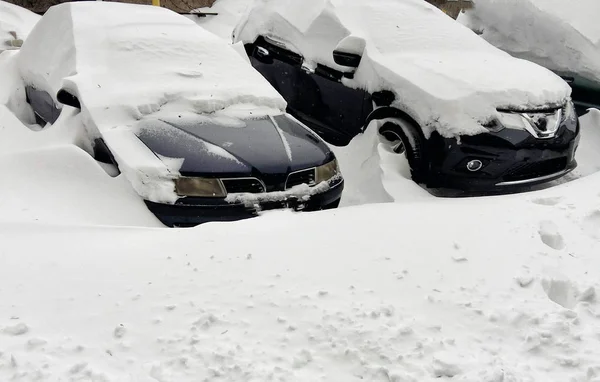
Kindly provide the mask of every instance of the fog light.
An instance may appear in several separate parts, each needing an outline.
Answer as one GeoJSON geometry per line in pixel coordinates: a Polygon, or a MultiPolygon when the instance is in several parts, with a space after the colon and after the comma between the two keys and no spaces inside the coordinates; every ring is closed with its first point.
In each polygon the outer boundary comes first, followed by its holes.
{"type": "Polygon", "coordinates": [[[482,161],[476,159],[468,162],[466,166],[468,171],[475,172],[480,170],[483,166],[483,165],[482,161]]]}

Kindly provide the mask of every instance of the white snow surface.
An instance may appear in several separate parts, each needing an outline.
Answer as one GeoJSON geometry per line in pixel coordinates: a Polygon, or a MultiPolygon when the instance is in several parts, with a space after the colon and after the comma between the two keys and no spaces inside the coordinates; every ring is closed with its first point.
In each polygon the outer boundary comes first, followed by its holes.
{"type": "Polygon", "coordinates": [[[421,0],[373,0],[365,3],[348,0],[311,0],[299,2],[292,0],[256,0],[234,30],[234,41],[254,42],[259,35],[266,36],[286,45],[288,49],[302,53],[308,67],[319,63],[337,69],[347,70],[334,63],[332,53],[338,46],[348,52],[357,53],[363,39],[366,43],[363,58],[353,80],[344,79],[348,86],[364,88],[370,91],[390,90],[396,93],[396,105],[410,114],[422,127],[427,135],[435,129],[444,136],[472,135],[486,131],[481,124],[498,115],[496,108],[531,109],[563,104],[570,95],[570,88],[557,76],[533,63],[517,59],[499,50],[447,16],[437,8],[421,0]]]}
{"type": "Polygon", "coordinates": [[[15,37],[11,32],[16,33],[16,37],[18,39],[25,40],[32,29],[40,18],[40,16],[26,9],[10,3],[0,0],[0,52],[10,47],[6,44],[16,38],[15,37]]]}
{"type": "Polygon", "coordinates": [[[600,24],[597,19],[600,12],[600,2],[593,0],[575,0],[571,1],[555,0],[475,0],[475,8],[461,15],[458,20],[470,28],[483,34],[481,36],[494,45],[512,54],[538,63],[553,70],[568,73],[577,73],[590,80],[600,82],[600,24]]]}

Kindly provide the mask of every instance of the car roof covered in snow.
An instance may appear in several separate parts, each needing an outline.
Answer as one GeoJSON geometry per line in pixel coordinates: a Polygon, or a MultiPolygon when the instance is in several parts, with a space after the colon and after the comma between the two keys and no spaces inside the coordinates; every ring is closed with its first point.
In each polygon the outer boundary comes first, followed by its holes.
{"type": "Polygon", "coordinates": [[[264,36],[283,44],[289,49],[301,53],[307,66],[322,64],[340,70],[349,70],[334,63],[332,53],[338,46],[348,53],[362,53],[363,58],[353,80],[343,79],[348,86],[364,88],[370,91],[391,90],[396,93],[396,105],[410,114],[423,128],[426,134],[436,130],[446,137],[485,132],[481,124],[493,118],[499,109],[530,110],[562,105],[570,94],[569,86],[557,76],[535,64],[516,59],[494,47],[465,27],[459,24],[435,7],[422,0],[372,0],[366,1],[344,0],[258,0],[242,19],[233,34],[233,41],[254,42],[258,36],[264,36]]]}
{"type": "Polygon", "coordinates": [[[40,18],[40,16],[26,9],[13,4],[8,3],[4,1],[0,1],[0,51],[9,48],[9,42],[14,39],[19,39],[24,40],[40,18]]]}
{"type": "Polygon", "coordinates": [[[262,76],[251,67],[240,52],[186,18],[164,8],[141,5],[104,2],[81,2],[63,4],[51,7],[34,29],[19,54],[20,70],[26,84],[48,92],[54,97],[62,87],[78,95],[84,108],[90,111],[97,123],[120,123],[132,118],[138,119],[163,109],[201,113],[210,113],[240,104],[283,110],[286,103],[262,76]]]}

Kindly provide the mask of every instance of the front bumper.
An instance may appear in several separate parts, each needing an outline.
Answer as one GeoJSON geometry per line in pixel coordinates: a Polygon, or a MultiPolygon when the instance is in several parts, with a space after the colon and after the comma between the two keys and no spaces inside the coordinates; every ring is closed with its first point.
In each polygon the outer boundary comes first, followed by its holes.
{"type": "Polygon", "coordinates": [[[427,186],[435,188],[439,187],[461,189],[467,191],[498,191],[508,188],[539,184],[559,178],[576,168],[575,154],[579,141],[579,124],[571,126],[562,126],[554,138],[544,140],[535,138],[525,131],[506,129],[498,133],[486,133],[474,136],[462,136],[460,143],[453,139],[447,139],[435,134],[429,141],[429,151],[432,156],[432,165],[427,180],[427,186]],[[467,169],[467,163],[472,160],[480,160],[484,166],[478,171],[472,172],[467,169]]]}
{"type": "Polygon", "coordinates": [[[148,208],[165,225],[171,227],[190,227],[209,222],[227,222],[240,220],[258,216],[261,211],[279,209],[292,209],[298,211],[314,211],[335,208],[339,205],[345,181],[341,180],[322,193],[313,194],[305,202],[302,197],[290,196],[282,200],[260,202],[252,205],[241,203],[229,203],[225,199],[205,198],[196,198],[188,197],[179,199],[175,204],[164,204],[145,201],[148,208]]]}

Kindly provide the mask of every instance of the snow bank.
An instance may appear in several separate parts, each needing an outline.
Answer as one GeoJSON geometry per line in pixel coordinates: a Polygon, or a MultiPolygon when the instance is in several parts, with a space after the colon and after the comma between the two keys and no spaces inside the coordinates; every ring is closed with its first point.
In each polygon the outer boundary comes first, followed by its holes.
{"type": "Polygon", "coordinates": [[[25,40],[31,30],[39,20],[40,16],[24,8],[0,0],[0,53],[4,50],[16,48],[12,42],[14,40],[25,40]]]}
{"type": "Polygon", "coordinates": [[[234,33],[234,41],[253,42],[260,34],[284,43],[287,48],[302,53],[308,67],[320,63],[339,70],[345,70],[333,62],[332,54],[339,42],[348,51],[358,48],[361,37],[367,42],[361,63],[353,80],[344,79],[348,86],[364,88],[370,91],[391,90],[396,93],[396,104],[416,119],[428,134],[435,130],[448,137],[464,134],[471,135],[487,131],[480,125],[498,114],[496,108],[513,109],[533,109],[561,105],[570,96],[570,89],[560,78],[547,70],[527,61],[515,59],[484,41],[467,28],[457,23],[432,5],[420,0],[393,1],[381,0],[358,2],[347,0],[311,0],[307,3],[288,0],[258,0],[242,19],[234,33]]]}
{"type": "Polygon", "coordinates": [[[372,205],[315,213],[272,212],[256,219],[230,224],[209,224],[188,230],[66,227],[0,222],[2,253],[0,301],[0,380],[190,381],[207,380],[232,381],[392,381],[431,382],[445,380],[472,381],[590,381],[600,377],[599,263],[600,214],[598,210],[600,177],[593,176],[557,188],[519,198],[439,200],[424,203],[372,205]],[[423,232],[436,232],[432,241],[423,232]]]}
{"type": "Polygon", "coordinates": [[[482,34],[482,37],[494,45],[518,57],[527,59],[559,72],[576,73],[592,81],[600,82],[600,25],[597,20],[600,10],[600,2],[593,0],[578,0],[569,2],[561,0],[476,0],[476,7],[459,17],[459,22],[482,34]]]}

